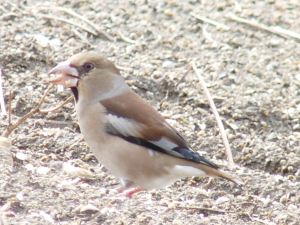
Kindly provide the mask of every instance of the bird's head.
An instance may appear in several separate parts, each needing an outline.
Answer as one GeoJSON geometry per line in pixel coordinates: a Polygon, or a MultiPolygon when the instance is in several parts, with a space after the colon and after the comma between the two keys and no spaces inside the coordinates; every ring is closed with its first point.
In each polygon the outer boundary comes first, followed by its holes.
{"type": "Polygon", "coordinates": [[[115,89],[120,88],[120,84],[123,87],[125,83],[123,79],[120,75],[119,71],[112,62],[103,56],[99,55],[95,53],[80,53],[73,56],[64,62],[60,63],[49,72],[50,82],[58,85],[62,85],[67,88],[71,88],[77,101],[80,95],[87,96],[94,98],[98,96],[99,100],[109,97],[114,93],[119,93],[115,89]]]}

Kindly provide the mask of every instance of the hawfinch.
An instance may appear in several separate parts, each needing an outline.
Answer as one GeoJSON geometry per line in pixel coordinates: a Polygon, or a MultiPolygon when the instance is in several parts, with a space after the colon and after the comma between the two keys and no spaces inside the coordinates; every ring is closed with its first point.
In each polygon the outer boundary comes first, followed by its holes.
{"type": "Polygon", "coordinates": [[[49,76],[55,74],[56,76],[50,78],[51,83],[62,85],[72,90],[76,101],[76,110],[80,128],[86,142],[99,161],[114,175],[119,177],[123,190],[134,188],[138,190],[158,188],[163,188],[182,178],[194,176],[206,176],[221,177],[238,184],[238,181],[227,174],[219,170],[219,166],[201,156],[191,148],[185,138],[162,117],[157,111],[131,90],[124,80],[119,71],[113,63],[104,57],[94,53],[80,53],[59,64],[49,72],[49,76]]]}

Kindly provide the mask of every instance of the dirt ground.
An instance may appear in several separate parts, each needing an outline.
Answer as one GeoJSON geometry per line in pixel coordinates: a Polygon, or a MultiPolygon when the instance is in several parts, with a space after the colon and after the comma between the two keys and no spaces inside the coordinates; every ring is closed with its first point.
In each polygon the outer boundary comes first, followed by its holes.
{"type": "MultiPolygon", "coordinates": [[[[154,107],[174,126],[184,134],[196,150],[228,171],[228,165],[223,143],[214,117],[194,72],[190,71],[184,80],[176,86],[189,68],[190,62],[194,61],[205,80],[223,121],[237,168],[231,171],[232,175],[244,181],[245,185],[240,187],[222,179],[196,178],[184,179],[165,189],[145,191],[134,195],[132,199],[115,199],[118,180],[109,174],[96,160],[82,138],[76,119],[73,102],[68,103],[64,108],[45,114],[37,114],[18,127],[9,137],[12,143],[13,169],[0,171],[0,224],[71,224],[172,224],[176,225],[195,224],[300,224],[300,121],[300,100],[299,96],[300,76],[300,45],[298,39],[278,34],[229,19],[233,15],[271,27],[277,26],[300,34],[300,5],[297,0],[239,1],[165,1],[115,1],[105,0],[99,1],[85,0],[21,1],[0,1],[0,62],[3,69],[2,82],[6,103],[9,98],[9,91],[13,89],[12,106],[12,121],[15,122],[35,107],[48,87],[47,74],[49,69],[75,53],[86,51],[93,51],[106,56],[118,67],[132,89],[144,98],[154,107]],[[198,19],[194,15],[205,17],[221,23],[217,26],[198,19]],[[85,19],[92,22],[109,35],[100,35],[85,19]],[[88,170],[97,175],[74,173],[74,167],[88,170]],[[70,9],[84,17],[80,18],[64,9],[70,9]]],[[[58,91],[54,86],[41,108],[47,109],[57,106],[72,95],[70,90],[58,91]]],[[[4,133],[8,124],[7,116],[0,114],[0,134],[4,133]]]]}

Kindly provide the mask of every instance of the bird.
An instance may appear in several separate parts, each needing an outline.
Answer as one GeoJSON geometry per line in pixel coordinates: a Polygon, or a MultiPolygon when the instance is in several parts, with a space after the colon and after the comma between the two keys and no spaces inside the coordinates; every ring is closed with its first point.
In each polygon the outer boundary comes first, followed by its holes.
{"type": "Polygon", "coordinates": [[[100,163],[112,174],[119,178],[121,186],[119,192],[125,192],[127,197],[141,190],[158,189],[172,185],[177,180],[188,177],[199,177],[208,176],[224,178],[236,184],[240,183],[238,179],[234,178],[226,172],[220,170],[219,166],[205,158],[191,148],[185,137],[167,122],[163,116],[138,95],[128,86],[115,65],[104,56],[90,52],[82,52],[74,55],[67,60],[58,64],[48,74],[50,83],[61,85],[72,90],[75,100],[75,107],[80,130],[87,144],[100,163]]]}

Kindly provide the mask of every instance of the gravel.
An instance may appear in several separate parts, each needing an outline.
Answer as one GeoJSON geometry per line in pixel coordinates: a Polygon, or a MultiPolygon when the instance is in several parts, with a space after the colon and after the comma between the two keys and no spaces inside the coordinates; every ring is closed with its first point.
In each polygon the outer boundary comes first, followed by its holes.
{"type": "MultiPolygon", "coordinates": [[[[299,224],[300,218],[300,125],[299,121],[300,109],[299,87],[300,83],[300,49],[299,40],[274,34],[227,18],[230,13],[251,21],[256,21],[269,27],[277,26],[300,34],[299,14],[300,6],[297,1],[248,1],[163,1],[81,1],[21,1],[12,0],[0,4],[0,62],[3,69],[2,82],[6,103],[9,97],[9,91],[13,89],[12,108],[12,123],[36,107],[48,86],[47,73],[53,66],[78,52],[91,51],[104,55],[114,62],[132,89],[146,100],[164,116],[167,120],[187,137],[194,149],[221,166],[226,170],[228,165],[223,144],[214,118],[194,72],[190,71],[183,81],[179,83],[193,60],[206,82],[223,121],[237,167],[231,171],[232,175],[244,181],[245,185],[240,187],[221,179],[199,178],[186,178],[165,189],[144,191],[134,195],[132,199],[116,198],[116,189],[119,184],[117,179],[109,174],[97,161],[82,138],[77,122],[73,101],[61,109],[47,114],[37,114],[18,127],[9,137],[12,143],[11,152],[5,152],[6,161],[0,170],[0,224],[197,224],[299,224]],[[81,19],[62,9],[70,9],[92,22],[115,41],[110,41],[81,19]],[[217,26],[199,20],[189,13],[209,18],[222,24],[217,26]],[[73,25],[61,20],[73,21],[73,25]],[[12,152],[13,167],[10,160],[12,152]]],[[[41,108],[46,109],[54,107],[68,98],[72,93],[68,90],[58,91],[53,87],[41,108]]],[[[0,114],[0,134],[4,133],[8,124],[7,116],[0,114]]]]}

